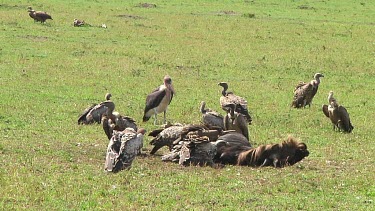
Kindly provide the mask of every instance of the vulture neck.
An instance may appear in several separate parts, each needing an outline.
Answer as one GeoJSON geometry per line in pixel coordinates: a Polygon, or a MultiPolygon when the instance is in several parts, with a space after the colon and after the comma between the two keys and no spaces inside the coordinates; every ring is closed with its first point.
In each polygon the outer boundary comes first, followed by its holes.
{"type": "Polygon", "coordinates": [[[206,104],[203,100],[201,103],[200,110],[202,114],[206,113],[205,106],[206,104]]]}
{"type": "Polygon", "coordinates": [[[225,96],[227,96],[227,92],[228,86],[227,84],[223,84],[221,85],[223,88],[222,95],[225,96]]]}

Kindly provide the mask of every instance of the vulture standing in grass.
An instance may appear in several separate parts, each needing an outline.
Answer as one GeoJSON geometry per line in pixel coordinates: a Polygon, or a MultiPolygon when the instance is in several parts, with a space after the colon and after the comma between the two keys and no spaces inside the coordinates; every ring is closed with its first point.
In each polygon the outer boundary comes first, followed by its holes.
{"type": "Polygon", "coordinates": [[[249,133],[247,123],[244,117],[244,116],[237,112],[236,111],[236,104],[228,104],[225,106],[229,108],[229,112],[227,114],[224,118],[224,129],[227,130],[234,130],[237,132],[243,134],[249,141],[249,133]]]}
{"type": "Polygon", "coordinates": [[[349,114],[346,109],[346,108],[338,104],[335,98],[333,98],[333,93],[331,90],[329,93],[328,99],[329,105],[323,105],[322,108],[323,112],[331,121],[333,125],[334,130],[338,129],[340,131],[351,133],[354,128],[350,120],[349,114]]]}
{"type": "Polygon", "coordinates": [[[137,155],[139,155],[143,146],[143,137],[146,131],[143,128],[138,130],[137,132],[132,128],[127,128],[123,131],[114,131],[114,135],[110,140],[108,145],[107,150],[105,165],[105,169],[106,171],[115,173],[125,169],[130,169],[133,161],[137,155]]]}
{"type": "Polygon", "coordinates": [[[172,79],[168,75],[164,77],[164,84],[159,87],[155,89],[152,93],[147,96],[146,101],[146,105],[144,111],[143,122],[145,122],[149,120],[152,115],[154,115],[154,125],[156,125],[157,121],[157,114],[163,112],[164,112],[164,125],[166,122],[166,112],[167,108],[171,102],[174,94],[175,92],[172,83],[172,79]]]}
{"type": "Polygon", "coordinates": [[[291,106],[295,108],[304,108],[308,105],[310,108],[313,99],[318,90],[318,89],[320,82],[320,78],[325,76],[320,73],[316,73],[314,76],[314,80],[313,80],[308,83],[301,82],[295,87],[294,92],[294,98],[291,106]]]}
{"type": "Polygon", "coordinates": [[[201,103],[200,110],[202,114],[202,120],[203,124],[209,128],[221,127],[223,130],[224,128],[223,116],[219,113],[215,111],[210,110],[205,108],[206,104],[203,100],[201,103]]]}
{"type": "Polygon", "coordinates": [[[104,132],[110,140],[113,135],[113,131],[122,131],[126,129],[127,128],[133,128],[136,132],[138,128],[135,120],[130,117],[126,116],[123,116],[116,112],[111,113],[113,114],[108,114],[106,113],[102,115],[102,119],[101,120],[104,132]]]}
{"type": "Polygon", "coordinates": [[[34,19],[34,22],[39,22],[43,23],[48,19],[54,20],[52,18],[52,17],[45,12],[40,11],[36,11],[31,8],[33,7],[28,7],[29,16],[34,19]]]}
{"type": "Polygon", "coordinates": [[[246,137],[239,133],[235,132],[230,132],[230,133],[220,136],[216,142],[217,150],[214,160],[215,163],[227,164],[236,165],[237,163],[239,154],[244,151],[250,150],[252,147],[250,143],[247,139],[246,137]]]}
{"type": "Polygon", "coordinates": [[[161,129],[157,129],[149,133],[149,136],[153,136],[155,138],[151,140],[150,144],[154,146],[150,153],[151,154],[155,154],[158,150],[164,146],[168,146],[170,151],[172,150],[173,144],[174,141],[179,138],[184,127],[184,126],[180,124],[176,124],[172,125],[171,124],[167,124],[161,129]]]}
{"type": "Polygon", "coordinates": [[[234,94],[232,93],[234,92],[227,92],[228,88],[228,84],[225,82],[221,82],[217,84],[223,87],[222,95],[220,98],[220,104],[223,110],[224,110],[228,113],[229,111],[228,104],[235,104],[236,106],[236,112],[237,112],[243,115],[248,123],[249,124],[251,124],[252,120],[251,116],[249,114],[247,106],[247,101],[243,98],[234,94]]]}
{"type": "Polygon", "coordinates": [[[115,105],[110,99],[112,95],[108,92],[105,96],[106,101],[103,102],[97,105],[95,104],[89,107],[80,115],[78,120],[78,124],[84,124],[101,123],[101,121],[103,114],[107,113],[109,115],[114,115],[112,114],[115,108],[115,105]]]}

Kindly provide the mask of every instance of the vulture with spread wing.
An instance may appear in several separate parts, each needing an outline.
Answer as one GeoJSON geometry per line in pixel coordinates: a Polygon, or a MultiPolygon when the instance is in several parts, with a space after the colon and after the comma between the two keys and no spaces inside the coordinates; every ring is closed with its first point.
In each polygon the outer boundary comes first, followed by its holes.
{"type": "Polygon", "coordinates": [[[168,75],[164,77],[164,83],[150,94],[147,96],[146,101],[146,105],[144,111],[143,122],[145,122],[149,120],[152,115],[154,115],[154,125],[156,125],[157,119],[157,114],[163,112],[164,112],[164,125],[166,122],[166,111],[168,107],[172,100],[173,96],[175,93],[172,83],[172,79],[168,75]]]}
{"type": "Polygon", "coordinates": [[[294,92],[294,98],[291,106],[295,108],[303,108],[308,105],[310,108],[313,99],[316,94],[317,93],[320,82],[320,78],[325,76],[320,73],[316,73],[313,80],[311,82],[307,83],[301,82],[295,87],[294,92]]]}
{"type": "Polygon", "coordinates": [[[234,94],[233,92],[227,92],[228,88],[228,84],[225,82],[221,82],[217,84],[223,87],[222,94],[222,95],[220,98],[220,104],[223,110],[224,110],[228,113],[229,112],[229,108],[228,105],[231,104],[235,104],[236,106],[236,112],[237,112],[243,115],[248,123],[249,124],[251,124],[252,120],[251,116],[249,114],[247,106],[247,101],[243,98],[234,94]]]}
{"type": "Polygon", "coordinates": [[[205,109],[206,104],[203,100],[201,103],[200,110],[202,114],[202,120],[203,124],[209,128],[213,128],[218,127],[224,129],[224,127],[223,116],[219,113],[210,109],[206,108],[205,109]]]}
{"type": "Polygon", "coordinates": [[[115,108],[115,105],[110,99],[112,95],[108,92],[105,96],[106,101],[102,102],[99,104],[95,104],[91,106],[84,110],[84,112],[79,116],[78,120],[78,124],[84,124],[101,123],[101,121],[103,114],[114,115],[112,114],[115,108]]]}
{"type": "Polygon", "coordinates": [[[49,19],[53,20],[51,16],[45,12],[41,11],[36,11],[31,8],[33,7],[28,7],[29,16],[34,19],[34,22],[39,22],[43,23],[48,19],[49,19]]]}
{"type": "Polygon", "coordinates": [[[346,108],[342,106],[337,103],[336,99],[333,98],[333,93],[334,92],[330,91],[328,99],[329,105],[323,105],[322,108],[323,112],[331,121],[333,125],[333,129],[336,130],[336,129],[340,131],[351,133],[354,128],[350,120],[349,114],[346,109],[346,108]]]}
{"type": "Polygon", "coordinates": [[[116,173],[122,170],[126,169],[130,169],[133,161],[137,155],[139,155],[143,146],[143,135],[147,132],[143,128],[138,130],[137,132],[132,128],[127,128],[123,131],[114,131],[114,133],[108,144],[105,165],[105,171],[116,173]]]}

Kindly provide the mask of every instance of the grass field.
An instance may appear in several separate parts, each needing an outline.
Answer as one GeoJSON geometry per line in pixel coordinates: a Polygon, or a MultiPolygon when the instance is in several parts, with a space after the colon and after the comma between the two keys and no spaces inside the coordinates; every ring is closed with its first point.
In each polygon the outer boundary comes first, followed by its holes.
{"type": "Polygon", "coordinates": [[[107,1],[81,0],[71,3],[55,0],[25,1],[2,0],[0,4],[0,87],[0,210],[30,209],[35,210],[142,210],[368,210],[375,209],[374,121],[375,113],[375,3],[371,1],[328,0],[318,1],[312,0],[182,1],[178,0],[149,2],[157,7],[143,8],[140,1],[107,1]],[[200,123],[199,104],[203,99],[210,108],[223,113],[219,105],[221,88],[216,83],[227,80],[230,90],[247,99],[253,122],[249,127],[252,146],[280,142],[291,134],[307,144],[310,155],[298,164],[281,169],[230,166],[220,169],[205,167],[181,167],[173,163],[163,163],[159,157],[168,149],[163,149],[154,156],[150,155],[149,137],[145,139],[144,155],[136,159],[131,170],[109,175],[103,171],[106,148],[108,141],[100,125],[81,126],[76,123],[78,115],[90,104],[103,101],[106,92],[111,92],[118,112],[133,117],[140,126],[150,131],[156,128],[152,122],[141,123],[146,95],[161,83],[165,74],[171,75],[177,93],[169,108],[168,119],[173,122],[200,123]],[[348,109],[354,128],[351,134],[335,133],[330,122],[321,111],[321,105],[325,104],[330,90],[334,90],[336,99],[348,109]],[[294,86],[300,81],[309,81],[316,72],[325,74],[311,108],[297,110],[290,108],[294,86]],[[45,24],[35,23],[28,15],[27,6],[48,12],[54,18],[45,24]],[[73,27],[73,18],[84,19],[92,27],[73,27]],[[99,27],[104,22],[108,29],[99,27]]]}

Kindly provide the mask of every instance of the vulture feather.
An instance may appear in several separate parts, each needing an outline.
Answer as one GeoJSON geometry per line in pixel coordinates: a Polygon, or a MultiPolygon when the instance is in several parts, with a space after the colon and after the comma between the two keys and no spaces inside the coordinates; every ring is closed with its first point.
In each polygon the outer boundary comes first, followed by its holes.
{"type": "Polygon", "coordinates": [[[53,20],[51,16],[45,12],[41,11],[36,11],[31,8],[33,7],[28,7],[29,16],[34,19],[34,22],[39,22],[43,23],[48,19],[49,19],[53,20]]]}
{"type": "Polygon", "coordinates": [[[137,125],[135,120],[130,117],[126,116],[123,116],[116,112],[111,113],[113,114],[106,114],[108,113],[103,114],[101,121],[102,123],[103,129],[109,140],[110,139],[111,139],[114,130],[121,131],[125,130],[127,128],[132,128],[136,131],[138,130],[137,125]]]}
{"type": "Polygon", "coordinates": [[[320,82],[320,78],[325,76],[320,73],[316,73],[314,76],[314,80],[313,80],[308,83],[301,82],[295,87],[294,92],[294,98],[291,106],[295,108],[303,108],[308,105],[310,108],[313,99],[316,94],[317,93],[320,82]]]}
{"type": "Polygon", "coordinates": [[[85,124],[100,123],[102,118],[103,114],[108,113],[106,114],[112,115],[113,112],[115,108],[115,105],[110,99],[112,95],[108,92],[105,96],[106,101],[96,105],[93,105],[85,109],[83,113],[79,116],[78,120],[78,124],[85,124]]]}
{"type": "Polygon", "coordinates": [[[114,131],[114,134],[110,140],[108,145],[107,150],[105,165],[105,170],[109,172],[117,173],[118,172],[125,169],[130,169],[133,161],[137,155],[139,155],[143,146],[143,136],[146,132],[143,128],[138,130],[137,132],[132,128],[127,128],[123,131],[114,131]]]}
{"type": "Polygon", "coordinates": [[[200,110],[202,114],[202,120],[203,124],[209,128],[212,128],[219,127],[223,129],[224,129],[223,116],[219,113],[215,111],[205,108],[206,104],[203,100],[201,103],[200,110]]]}
{"type": "Polygon", "coordinates": [[[237,132],[243,134],[249,141],[249,132],[247,124],[245,119],[244,116],[236,112],[236,105],[234,104],[228,104],[225,106],[229,108],[229,112],[224,118],[224,129],[227,130],[234,130],[237,132]]]}
{"type": "Polygon", "coordinates": [[[331,121],[333,125],[333,129],[336,130],[336,129],[340,131],[351,133],[354,128],[350,120],[349,114],[346,109],[346,108],[338,104],[336,100],[333,97],[333,93],[334,92],[330,91],[328,99],[329,105],[323,105],[322,108],[323,112],[331,121]]]}
{"type": "Polygon", "coordinates": [[[168,75],[164,77],[164,83],[156,89],[146,97],[146,105],[144,111],[143,122],[145,122],[149,120],[152,115],[154,115],[154,124],[156,124],[157,120],[157,114],[163,112],[164,112],[164,125],[166,122],[166,111],[173,98],[173,96],[175,92],[172,84],[172,80],[168,75]]]}
{"type": "Polygon", "coordinates": [[[158,150],[164,146],[168,146],[170,151],[171,151],[173,146],[173,142],[180,137],[182,130],[184,126],[180,124],[177,124],[173,125],[165,125],[165,127],[161,129],[157,129],[149,133],[149,136],[153,136],[155,138],[151,140],[150,144],[154,146],[150,153],[151,154],[155,154],[158,150]]]}
{"type": "Polygon", "coordinates": [[[225,110],[228,114],[229,110],[228,105],[231,104],[235,104],[236,106],[236,112],[237,112],[243,115],[248,123],[249,124],[251,124],[252,120],[251,116],[249,114],[247,106],[247,101],[243,98],[234,94],[232,93],[234,92],[227,92],[228,86],[229,85],[225,82],[221,82],[217,84],[223,87],[222,94],[222,95],[220,98],[220,104],[223,110],[225,110]]]}

